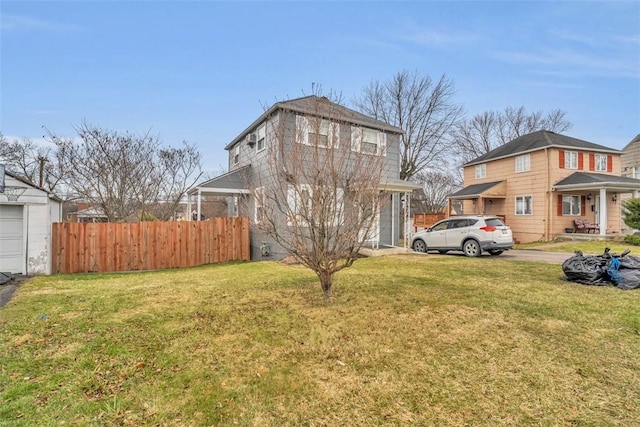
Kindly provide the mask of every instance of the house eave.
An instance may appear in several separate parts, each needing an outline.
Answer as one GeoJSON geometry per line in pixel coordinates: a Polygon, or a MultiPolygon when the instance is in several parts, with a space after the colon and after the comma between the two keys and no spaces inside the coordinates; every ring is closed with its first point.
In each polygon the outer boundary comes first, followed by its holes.
{"type": "Polygon", "coordinates": [[[561,145],[552,144],[547,146],[526,150],[521,151],[507,155],[496,157],[479,161],[472,161],[463,165],[463,167],[472,166],[486,163],[494,161],[503,159],[510,158],[533,152],[542,151],[546,149],[553,148],[561,149],[569,151],[573,151],[594,152],[612,154],[622,154],[622,151],[613,149],[606,149],[574,147],[561,145]]]}

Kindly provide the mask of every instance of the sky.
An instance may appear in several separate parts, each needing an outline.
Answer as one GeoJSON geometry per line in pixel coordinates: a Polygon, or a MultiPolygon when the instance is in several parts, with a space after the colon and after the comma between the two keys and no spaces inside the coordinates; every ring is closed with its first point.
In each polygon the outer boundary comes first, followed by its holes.
{"type": "Polygon", "coordinates": [[[0,131],[5,137],[41,139],[47,129],[57,135],[74,136],[74,127],[83,121],[114,131],[157,135],[165,145],[179,145],[183,140],[197,145],[203,156],[204,169],[211,175],[227,167],[227,153],[223,147],[275,102],[311,94],[314,87],[341,94],[347,106],[372,81],[387,81],[402,69],[439,79],[443,74],[455,84],[455,101],[463,105],[468,117],[487,111],[523,106],[529,111],[563,109],[574,126],[565,134],[620,150],[640,132],[640,1],[508,1],[424,1],[420,2],[342,1],[310,2],[285,1],[235,2],[203,1],[0,1],[0,131]]]}

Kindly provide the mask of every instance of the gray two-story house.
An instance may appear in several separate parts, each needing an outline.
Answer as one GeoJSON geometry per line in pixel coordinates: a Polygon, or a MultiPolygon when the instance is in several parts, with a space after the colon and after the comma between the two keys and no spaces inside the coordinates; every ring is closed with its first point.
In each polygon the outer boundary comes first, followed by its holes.
{"type": "MultiPolygon", "coordinates": [[[[252,259],[280,259],[287,255],[282,247],[261,230],[262,203],[259,196],[261,187],[271,181],[265,178],[275,173],[271,162],[273,150],[280,150],[284,155],[297,153],[298,146],[313,147],[308,153],[339,145],[344,149],[373,156],[380,162],[375,166],[380,168],[379,181],[376,185],[388,202],[376,207],[374,225],[366,233],[359,236],[368,246],[398,246],[401,240],[407,241],[409,232],[408,221],[411,191],[422,186],[399,179],[400,152],[399,139],[403,130],[317,96],[307,96],[300,98],[275,103],[244,130],[225,147],[229,154],[228,172],[222,175],[199,184],[189,190],[189,212],[194,212],[193,219],[201,218],[200,208],[202,196],[223,196],[228,199],[228,216],[248,216],[251,221],[251,247],[252,259]],[[311,121],[317,124],[312,130],[311,121]],[[406,224],[402,230],[400,224],[406,224]]],[[[301,165],[290,165],[305,168],[304,163],[318,161],[319,157],[310,154],[304,158],[293,158],[301,165]]],[[[278,226],[287,228],[287,219],[283,217],[278,226]]]]}

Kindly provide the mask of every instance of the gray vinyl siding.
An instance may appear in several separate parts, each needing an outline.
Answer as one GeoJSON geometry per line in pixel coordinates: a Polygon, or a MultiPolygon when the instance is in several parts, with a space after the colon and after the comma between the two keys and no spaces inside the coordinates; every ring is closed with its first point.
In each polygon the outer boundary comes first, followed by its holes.
{"type": "MultiPolygon", "coordinates": [[[[257,144],[251,147],[243,137],[229,148],[229,172],[250,164],[251,166],[245,186],[252,190],[262,186],[262,182],[268,182],[267,176],[269,172],[268,161],[269,150],[272,150],[276,143],[276,136],[281,124],[284,129],[284,147],[290,147],[293,142],[296,129],[296,114],[278,110],[265,117],[265,121],[256,124],[248,133],[256,133],[260,125],[266,121],[265,149],[258,153],[257,144]],[[235,147],[240,146],[239,162],[234,164],[235,147]]],[[[284,258],[287,254],[274,240],[260,231],[255,223],[255,200],[252,194],[240,198],[238,214],[250,218],[251,259],[255,260],[278,259],[284,258]],[[266,243],[270,249],[270,257],[263,256],[261,248],[266,243]]],[[[393,197],[389,195],[389,200],[380,210],[380,236],[379,245],[398,245],[401,232],[398,225],[400,212],[399,196],[393,197]],[[392,232],[392,217],[394,228],[392,232]]],[[[386,138],[386,154],[384,162],[383,179],[399,179],[399,135],[385,130],[386,138]]],[[[339,130],[340,134],[340,144],[351,144],[351,125],[342,123],[339,130]]],[[[286,227],[286,217],[280,222],[282,227],[286,227]]]]}

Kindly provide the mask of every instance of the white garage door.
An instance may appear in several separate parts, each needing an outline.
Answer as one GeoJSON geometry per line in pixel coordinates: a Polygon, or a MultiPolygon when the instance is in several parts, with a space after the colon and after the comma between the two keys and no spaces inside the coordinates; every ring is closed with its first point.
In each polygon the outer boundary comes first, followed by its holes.
{"type": "Polygon", "coordinates": [[[24,258],[23,249],[23,206],[4,205],[0,205],[0,272],[23,273],[23,262],[24,258]]]}

